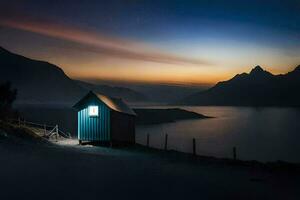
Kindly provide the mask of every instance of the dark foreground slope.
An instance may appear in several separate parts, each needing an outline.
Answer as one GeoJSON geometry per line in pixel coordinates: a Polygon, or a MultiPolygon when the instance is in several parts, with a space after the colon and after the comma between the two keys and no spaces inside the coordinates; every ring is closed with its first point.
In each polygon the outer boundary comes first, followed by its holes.
{"type": "Polygon", "coordinates": [[[45,200],[62,199],[147,199],[226,199],[300,199],[299,186],[300,180],[299,171],[293,168],[287,169],[277,169],[259,164],[241,164],[237,162],[229,162],[212,158],[203,158],[172,152],[166,152],[138,147],[130,147],[122,149],[86,146],[61,146],[30,142],[25,143],[21,140],[12,140],[9,134],[0,129],[0,185],[1,199],[41,199],[45,200]]]}
{"type": "Polygon", "coordinates": [[[300,94],[299,90],[300,86],[300,66],[299,66],[289,73],[281,75],[274,75],[264,70],[260,66],[256,66],[249,74],[245,73],[237,75],[228,81],[220,82],[213,87],[205,91],[191,95],[179,102],[182,104],[193,105],[219,105],[242,106],[300,106],[300,94]]]}

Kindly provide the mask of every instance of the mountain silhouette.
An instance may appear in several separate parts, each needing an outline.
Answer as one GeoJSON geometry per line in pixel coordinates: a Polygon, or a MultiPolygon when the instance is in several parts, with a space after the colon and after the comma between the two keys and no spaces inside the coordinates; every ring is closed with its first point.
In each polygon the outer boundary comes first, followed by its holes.
{"type": "Polygon", "coordinates": [[[250,73],[245,73],[239,74],[227,81],[220,82],[211,88],[207,90],[193,94],[183,99],[179,104],[196,105],[208,105],[241,106],[300,106],[300,95],[299,91],[300,85],[300,66],[297,67],[292,71],[286,74],[274,75],[258,66],[254,67],[250,73]]]}
{"type": "Polygon", "coordinates": [[[143,102],[148,101],[148,97],[147,97],[143,94],[134,90],[124,87],[114,87],[102,84],[93,84],[77,80],[76,82],[82,87],[88,90],[92,90],[98,93],[101,93],[111,97],[117,98],[121,98],[126,101],[129,102],[143,102]]]}
{"type": "MultiPolygon", "coordinates": [[[[0,48],[0,82],[10,81],[13,87],[18,90],[17,99],[17,103],[28,103],[57,104],[65,104],[72,105],[85,94],[89,90],[95,87],[90,83],[88,87],[84,87],[76,81],[72,80],[65,74],[61,68],[47,62],[30,59],[10,52],[1,47],[0,48]]],[[[110,88],[102,86],[106,90],[100,90],[106,95],[115,94],[122,90],[122,94],[117,97],[121,98],[125,97],[128,100],[134,100],[137,94],[130,90],[110,88]]],[[[144,95],[140,94],[139,100],[144,95]]],[[[97,86],[98,89],[102,87],[97,86]]]]}

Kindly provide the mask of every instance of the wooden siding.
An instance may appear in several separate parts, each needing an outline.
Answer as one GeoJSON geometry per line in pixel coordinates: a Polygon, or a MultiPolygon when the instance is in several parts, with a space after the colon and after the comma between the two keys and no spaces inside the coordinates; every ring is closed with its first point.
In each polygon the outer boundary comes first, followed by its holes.
{"type": "Polygon", "coordinates": [[[90,99],[83,107],[78,113],[78,139],[84,141],[109,141],[111,140],[110,133],[110,109],[103,103],[90,99]],[[98,117],[90,117],[88,114],[88,106],[92,106],[93,105],[97,105],[99,108],[99,113],[98,117]]]}
{"type": "Polygon", "coordinates": [[[110,116],[111,114],[111,133],[112,141],[115,142],[126,143],[130,144],[134,144],[135,142],[135,116],[130,115],[122,113],[117,112],[115,111],[111,111],[110,116]]]}

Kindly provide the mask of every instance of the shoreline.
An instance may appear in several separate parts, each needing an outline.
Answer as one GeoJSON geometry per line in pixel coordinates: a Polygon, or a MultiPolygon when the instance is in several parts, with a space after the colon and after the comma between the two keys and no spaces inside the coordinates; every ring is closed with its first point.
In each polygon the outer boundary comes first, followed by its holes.
{"type": "Polygon", "coordinates": [[[137,115],[136,122],[137,125],[152,125],[159,124],[176,122],[182,120],[203,119],[208,119],[213,118],[215,117],[208,116],[198,113],[179,108],[137,108],[133,110],[135,111],[137,115]]]}

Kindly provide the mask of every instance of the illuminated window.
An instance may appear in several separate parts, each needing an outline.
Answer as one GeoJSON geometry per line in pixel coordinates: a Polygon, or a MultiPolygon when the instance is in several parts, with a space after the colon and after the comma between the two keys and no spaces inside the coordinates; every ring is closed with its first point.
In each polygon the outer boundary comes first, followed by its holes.
{"type": "Polygon", "coordinates": [[[99,110],[98,106],[89,106],[88,108],[88,112],[90,117],[94,117],[98,116],[99,112],[98,108],[99,110]]]}

